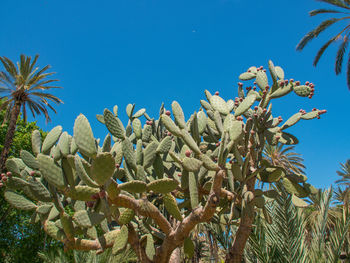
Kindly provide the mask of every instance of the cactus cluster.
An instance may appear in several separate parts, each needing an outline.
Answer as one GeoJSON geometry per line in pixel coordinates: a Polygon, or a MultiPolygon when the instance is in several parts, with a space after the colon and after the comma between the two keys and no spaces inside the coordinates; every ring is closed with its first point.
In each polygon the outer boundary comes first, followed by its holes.
{"type": "MultiPolygon", "coordinates": [[[[167,262],[174,249],[183,246],[187,255],[193,254],[194,247],[191,238],[191,232],[198,223],[210,221],[215,214],[228,222],[236,222],[239,227],[252,227],[255,209],[262,209],[267,220],[272,220],[264,205],[280,194],[272,188],[255,189],[257,180],[266,184],[281,183],[290,194],[295,205],[303,207],[307,204],[302,199],[314,192],[315,188],[306,182],[306,177],[298,174],[291,174],[282,167],[274,166],[264,159],[262,154],[265,144],[275,145],[279,143],[290,145],[298,143],[298,138],[284,131],[300,121],[316,118],[325,111],[315,109],[307,113],[301,110],[284,122],[281,117],[273,117],[270,100],[284,96],[293,91],[298,95],[312,97],[315,85],[308,83],[301,85],[296,81],[284,79],[284,71],[270,61],[268,66],[273,81],[270,87],[266,71],[261,67],[251,67],[239,76],[241,80],[255,80],[256,87],[244,89],[242,83],[238,83],[238,97],[233,100],[224,100],[217,91],[213,96],[209,91],[205,91],[206,100],[200,100],[201,108],[186,120],[180,104],[175,101],[171,104],[171,111],[161,105],[159,119],[149,117],[144,108],[135,112],[135,105],[129,104],[125,110],[130,121],[125,125],[120,121],[117,105],[111,111],[107,109],[96,117],[109,131],[103,142],[95,138],[88,119],[82,113],[75,120],[73,137],[62,130],[61,126],[53,127],[43,142],[38,131],[32,133],[32,146],[34,155],[22,149],[20,158],[7,159],[6,165],[8,173],[2,175],[2,184],[6,185],[4,197],[13,206],[20,209],[33,211],[32,222],[42,222],[45,231],[52,237],[64,243],[66,249],[95,250],[99,253],[110,247],[115,255],[126,249],[134,249],[140,262],[167,262]],[[147,121],[142,125],[141,117],[147,121]]],[[[227,257],[229,263],[235,253],[240,253],[235,243],[227,257]]],[[[237,235],[242,235],[238,228],[237,235]]]]}

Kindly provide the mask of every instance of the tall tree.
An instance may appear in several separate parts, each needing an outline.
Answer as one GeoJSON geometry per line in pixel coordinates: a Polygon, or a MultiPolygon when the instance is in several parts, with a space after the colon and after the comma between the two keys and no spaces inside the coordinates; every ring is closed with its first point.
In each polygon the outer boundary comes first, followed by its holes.
{"type": "Polygon", "coordinates": [[[16,123],[19,115],[22,109],[24,122],[27,118],[27,107],[31,112],[34,118],[37,115],[44,114],[46,121],[50,121],[50,119],[47,107],[56,112],[50,103],[53,102],[57,104],[61,103],[62,101],[54,95],[44,92],[45,91],[52,88],[59,88],[56,86],[52,86],[51,83],[57,81],[56,79],[47,79],[54,74],[53,72],[49,73],[45,72],[51,67],[48,65],[39,70],[39,67],[35,67],[35,65],[39,56],[37,54],[32,61],[30,56],[21,55],[20,60],[17,64],[17,69],[13,62],[6,57],[0,57],[0,59],[6,71],[0,71],[0,87],[1,99],[5,99],[5,102],[1,105],[0,109],[6,109],[5,121],[9,120],[8,128],[0,158],[0,170],[4,170],[5,162],[9,154],[16,127],[16,123]]]}
{"type": "Polygon", "coordinates": [[[337,184],[341,186],[343,186],[346,188],[342,189],[340,186],[336,192],[336,194],[339,198],[343,205],[349,209],[350,201],[350,159],[348,159],[344,164],[340,164],[341,166],[341,170],[336,172],[338,173],[337,174],[342,177],[342,178],[336,181],[337,184]]]}
{"type": "MultiPolygon", "coordinates": [[[[335,64],[335,71],[336,75],[340,74],[342,70],[343,60],[349,43],[350,31],[350,23],[348,22],[350,18],[350,0],[318,0],[318,1],[326,3],[337,9],[327,8],[317,9],[309,12],[309,16],[314,16],[320,14],[339,14],[342,16],[336,17],[332,17],[324,21],[318,26],[305,35],[298,44],[296,48],[299,51],[303,50],[306,45],[313,39],[318,37],[320,33],[321,33],[337,22],[345,22],[340,31],[339,31],[320,48],[317,54],[314,59],[313,65],[316,66],[325,51],[332,43],[339,42],[339,47],[336,55],[335,64]]],[[[348,53],[347,70],[347,85],[350,90],[350,57],[348,53]]]]}
{"type": "MultiPolygon", "coordinates": [[[[41,262],[36,255],[36,252],[44,248],[44,239],[46,235],[42,233],[40,226],[30,223],[30,220],[32,213],[27,211],[21,211],[14,209],[7,203],[3,197],[3,188],[0,188],[0,259],[0,263],[30,262],[35,263],[41,262]]],[[[45,137],[46,133],[39,129],[35,122],[24,122],[20,117],[17,122],[17,128],[15,132],[10,152],[9,157],[19,157],[21,148],[22,149],[32,153],[31,140],[31,134],[33,130],[40,130],[41,136],[45,137]]],[[[0,127],[0,147],[3,145],[7,130],[7,125],[5,125],[0,127]]],[[[6,111],[0,111],[0,122],[2,122],[6,111]]],[[[51,243],[49,236],[46,240],[47,244],[51,243]]]]}
{"type": "Polygon", "coordinates": [[[303,163],[304,159],[301,156],[301,154],[294,152],[294,146],[292,146],[284,147],[284,145],[279,143],[280,144],[274,145],[270,145],[266,144],[264,150],[263,155],[264,153],[264,158],[268,160],[272,165],[282,167],[290,173],[303,174],[304,174],[304,171],[305,167],[303,163]]]}

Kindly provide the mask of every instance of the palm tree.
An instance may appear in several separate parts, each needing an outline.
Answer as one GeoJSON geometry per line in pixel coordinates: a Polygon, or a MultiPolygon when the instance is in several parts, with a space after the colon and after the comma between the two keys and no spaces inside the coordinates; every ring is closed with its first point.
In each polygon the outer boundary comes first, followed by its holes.
{"type": "Polygon", "coordinates": [[[344,207],[349,207],[350,201],[350,159],[348,159],[345,164],[340,164],[341,166],[341,170],[336,172],[340,177],[343,177],[335,182],[341,186],[345,186],[345,188],[344,190],[340,187],[339,186],[337,192],[336,190],[337,199],[343,203],[344,205],[344,207]]]}
{"type": "MultiPolygon", "coordinates": [[[[348,46],[349,42],[350,32],[350,23],[345,21],[350,19],[350,0],[317,0],[333,6],[338,9],[330,9],[326,8],[318,9],[308,12],[310,16],[314,16],[320,14],[341,14],[341,17],[332,17],[329,19],[325,20],[317,27],[305,35],[302,39],[297,45],[296,49],[300,51],[312,40],[317,37],[324,31],[332,25],[338,22],[344,21],[347,23],[337,33],[320,48],[314,60],[313,65],[316,66],[326,49],[334,42],[339,41],[339,47],[336,55],[335,64],[335,71],[336,75],[340,74],[342,69],[344,55],[348,46]]],[[[350,90],[350,55],[347,62],[347,85],[350,90]]]]}
{"type": "Polygon", "coordinates": [[[269,161],[272,165],[282,167],[288,172],[292,174],[305,174],[304,170],[305,168],[304,164],[303,163],[304,159],[301,156],[301,154],[293,152],[294,148],[294,146],[290,146],[285,148],[283,144],[278,144],[275,146],[273,146],[266,144],[264,150],[263,154],[265,159],[269,161]]]}
{"type": "Polygon", "coordinates": [[[39,70],[39,67],[35,67],[35,65],[39,56],[37,54],[32,61],[30,57],[21,54],[20,60],[17,64],[17,69],[13,62],[6,57],[0,57],[0,59],[6,71],[0,71],[0,93],[2,93],[1,99],[6,99],[0,107],[0,110],[7,109],[5,118],[9,121],[8,129],[6,135],[3,149],[0,158],[0,171],[4,169],[6,159],[7,159],[12,142],[16,127],[16,122],[21,111],[22,110],[24,120],[26,121],[27,117],[27,107],[31,112],[34,118],[37,115],[44,114],[47,122],[51,120],[50,119],[47,107],[56,112],[50,103],[53,102],[57,104],[62,103],[60,99],[51,94],[43,92],[44,91],[53,88],[60,88],[56,86],[51,86],[51,83],[57,81],[56,79],[46,79],[55,73],[49,73],[45,72],[51,67],[48,65],[39,70]]]}

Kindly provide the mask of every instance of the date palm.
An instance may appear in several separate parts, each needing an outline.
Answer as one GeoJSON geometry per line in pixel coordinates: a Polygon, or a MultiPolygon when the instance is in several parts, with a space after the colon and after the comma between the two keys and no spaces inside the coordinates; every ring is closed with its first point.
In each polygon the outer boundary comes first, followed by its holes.
{"type": "MultiPolygon", "coordinates": [[[[317,9],[309,12],[309,16],[314,16],[320,14],[334,14],[341,15],[338,17],[332,17],[324,21],[318,26],[305,35],[297,45],[296,49],[300,51],[312,40],[318,37],[320,33],[321,33],[337,22],[345,22],[340,31],[339,31],[320,48],[314,59],[313,65],[316,66],[324,52],[331,44],[339,41],[339,45],[335,61],[335,71],[336,75],[341,73],[345,53],[346,53],[349,42],[350,32],[350,25],[349,21],[350,17],[350,0],[318,0],[318,1],[326,3],[333,7],[329,9],[327,8],[317,9]],[[332,9],[335,7],[337,9],[332,9]]],[[[350,57],[348,53],[347,70],[347,85],[350,90],[350,57]]]]}
{"type": "Polygon", "coordinates": [[[340,177],[343,177],[335,182],[341,186],[345,186],[345,188],[343,190],[340,186],[336,192],[338,198],[336,198],[344,204],[344,207],[349,207],[350,201],[350,159],[348,159],[345,164],[340,164],[341,166],[341,170],[336,172],[340,177]]]}
{"type": "Polygon", "coordinates": [[[264,158],[269,161],[272,165],[277,166],[283,167],[284,169],[290,173],[295,174],[302,174],[306,173],[304,171],[305,167],[303,163],[304,159],[301,156],[301,154],[293,152],[294,148],[294,146],[285,147],[285,149],[283,144],[279,144],[275,146],[273,146],[266,144],[263,154],[264,154],[264,158]]]}
{"type": "Polygon", "coordinates": [[[51,67],[48,65],[39,70],[39,67],[35,67],[35,65],[39,56],[37,54],[32,61],[30,56],[21,55],[17,67],[15,65],[11,60],[4,56],[0,58],[5,70],[0,72],[0,99],[4,100],[0,108],[0,110],[6,109],[6,118],[9,122],[4,144],[0,159],[0,170],[4,169],[5,162],[9,153],[16,127],[16,122],[21,111],[23,115],[23,118],[26,122],[27,116],[27,109],[29,109],[34,117],[41,114],[45,116],[46,121],[50,121],[48,107],[56,113],[56,112],[51,103],[53,102],[57,104],[62,103],[62,101],[54,95],[44,92],[52,88],[59,88],[56,86],[52,86],[51,83],[57,81],[56,79],[47,79],[54,74],[53,72],[49,73],[45,72],[51,67]]]}

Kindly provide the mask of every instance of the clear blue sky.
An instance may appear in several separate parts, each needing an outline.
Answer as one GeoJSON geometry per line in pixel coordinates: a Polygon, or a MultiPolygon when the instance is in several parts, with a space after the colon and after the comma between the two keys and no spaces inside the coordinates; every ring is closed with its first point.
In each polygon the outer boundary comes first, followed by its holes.
{"type": "Polygon", "coordinates": [[[327,187],[337,179],[336,172],[340,163],[350,157],[350,120],[349,115],[350,93],[346,86],[345,74],[335,77],[334,70],[335,47],[328,50],[317,68],[312,67],[313,57],[320,46],[334,31],[334,27],[300,53],[295,51],[295,46],[304,35],[321,21],[323,17],[308,18],[308,11],[326,6],[314,0],[253,0],[249,1],[239,0],[99,0],[2,0],[0,48],[0,54],[17,61],[20,53],[31,55],[40,54],[39,65],[51,64],[64,89],[53,92],[66,103],[57,107],[58,114],[52,114],[52,123],[46,125],[42,117],[38,117],[38,124],[46,131],[59,124],[71,134],[75,118],[82,112],[90,120],[95,136],[103,139],[108,130],[94,118],[96,114],[101,114],[106,107],[110,109],[116,104],[120,107],[121,117],[125,120],[125,108],[128,103],[136,103],[136,108],[145,107],[150,116],[157,116],[162,100],[169,107],[172,100],[176,100],[182,105],[187,117],[200,106],[199,100],[204,98],[204,89],[214,92],[218,90],[225,99],[234,98],[237,94],[236,86],[238,75],[252,65],[267,65],[268,58],[285,69],[286,78],[293,78],[302,82],[311,81],[316,84],[316,91],[312,101],[292,95],[274,104],[275,115],[281,115],[285,119],[300,109],[310,110],[314,107],[329,110],[320,120],[305,121],[289,130],[301,140],[296,150],[303,154],[310,182],[319,187],[327,187]]]}

